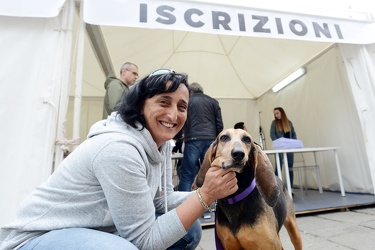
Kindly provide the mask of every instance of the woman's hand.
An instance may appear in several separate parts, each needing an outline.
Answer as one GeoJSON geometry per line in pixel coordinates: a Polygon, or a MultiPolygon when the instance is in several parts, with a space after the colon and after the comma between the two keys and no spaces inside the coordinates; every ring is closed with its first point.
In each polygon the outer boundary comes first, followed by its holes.
{"type": "Polygon", "coordinates": [[[226,197],[232,194],[238,190],[236,175],[236,173],[230,170],[226,170],[216,167],[210,167],[207,172],[205,178],[203,185],[201,188],[201,193],[204,200],[207,204],[211,204],[216,200],[226,197]]]}
{"type": "Polygon", "coordinates": [[[237,181],[235,172],[228,170],[224,170],[218,167],[209,167],[205,176],[204,184],[200,188],[200,192],[196,194],[192,195],[184,202],[176,208],[179,218],[187,231],[191,226],[202,214],[215,200],[220,199],[232,194],[238,190],[237,181]]]}

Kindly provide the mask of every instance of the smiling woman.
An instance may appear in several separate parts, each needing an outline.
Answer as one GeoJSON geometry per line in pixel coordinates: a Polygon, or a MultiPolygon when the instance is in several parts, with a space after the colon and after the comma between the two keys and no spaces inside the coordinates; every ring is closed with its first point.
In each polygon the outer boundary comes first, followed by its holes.
{"type": "Polygon", "coordinates": [[[202,229],[198,219],[209,205],[218,199],[228,196],[238,189],[235,174],[219,168],[213,168],[207,171],[206,182],[200,189],[199,197],[195,192],[174,192],[172,180],[172,149],[170,141],[181,129],[186,121],[189,96],[187,76],[170,70],[159,70],[141,80],[122,100],[117,112],[113,112],[106,120],[99,121],[91,127],[88,138],[71,153],[60,165],[50,178],[25,199],[18,211],[16,221],[2,227],[0,235],[1,249],[32,249],[36,250],[49,249],[196,249],[201,238],[202,229]]]}
{"type": "Polygon", "coordinates": [[[119,107],[118,111],[124,121],[135,128],[137,122],[141,124],[142,128],[147,127],[158,147],[174,137],[182,128],[187,118],[187,110],[189,98],[188,84],[186,75],[176,73],[172,70],[161,69],[152,73],[147,77],[141,80],[128,95],[124,96],[123,100],[119,107]],[[165,85],[160,85],[160,82],[165,82],[165,85]]]}

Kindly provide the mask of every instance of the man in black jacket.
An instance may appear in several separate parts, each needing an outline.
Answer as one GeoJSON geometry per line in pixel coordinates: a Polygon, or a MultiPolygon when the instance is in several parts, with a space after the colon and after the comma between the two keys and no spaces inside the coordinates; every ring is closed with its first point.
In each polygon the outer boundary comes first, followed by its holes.
{"type": "Polygon", "coordinates": [[[203,88],[197,83],[193,83],[189,85],[190,94],[191,94],[189,102],[187,120],[184,129],[184,136],[185,140],[184,155],[182,162],[181,176],[178,189],[180,191],[190,191],[195,177],[199,169],[195,166],[199,166],[198,158],[203,163],[204,156],[211,143],[215,140],[217,136],[223,129],[223,124],[221,110],[218,101],[203,93],[203,88]]]}

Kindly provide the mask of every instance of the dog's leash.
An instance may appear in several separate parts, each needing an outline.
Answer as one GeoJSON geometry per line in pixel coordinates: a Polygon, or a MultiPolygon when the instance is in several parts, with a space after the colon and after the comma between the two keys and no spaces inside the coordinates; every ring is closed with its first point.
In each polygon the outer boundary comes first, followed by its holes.
{"type": "MultiPolygon", "coordinates": [[[[254,189],[256,185],[255,178],[254,178],[249,187],[247,187],[244,191],[237,195],[233,197],[226,198],[220,199],[223,201],[230,204],[233,204],[247,197],[254,189]]],[[[217,235],[216,226],[216,222],[215,225],[215,236],[216,250],[224,250],[224,248],[220,240],[217,235]]],[[[216,212],[218,208],[217,206],[216,210],[216,212]]]]}

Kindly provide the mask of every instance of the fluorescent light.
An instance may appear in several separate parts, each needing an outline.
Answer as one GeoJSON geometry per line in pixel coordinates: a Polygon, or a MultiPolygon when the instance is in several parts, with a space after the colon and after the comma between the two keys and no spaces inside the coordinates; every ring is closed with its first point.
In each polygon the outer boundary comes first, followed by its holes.
{"type": "Polygon", "coordinates": [[[277,92],[297,79],[306,73],[306,69],[303,67],[302,67],[298,69],[283,80],[281,81],[272,88],[273,93],[274,92],[277,92]]]}

